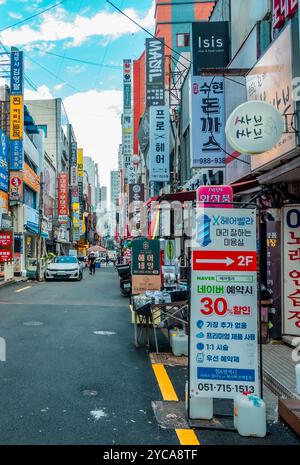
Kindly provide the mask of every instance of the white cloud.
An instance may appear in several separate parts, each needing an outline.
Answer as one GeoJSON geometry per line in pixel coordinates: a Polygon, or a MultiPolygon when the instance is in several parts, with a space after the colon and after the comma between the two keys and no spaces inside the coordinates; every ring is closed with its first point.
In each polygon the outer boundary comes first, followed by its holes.
{"type": "MultiPolygon", "coordinates": [[[[105,9],[100,11],[92,17],[85,16],[81,14],[72,15],[62,8],[58,8],[53,12],[49,12],[42,15],[40,24],[32,26],[28,24],[24,24],[19,28],[6,30],[1,35],[1,40],[8,45],[23,45],[44,41],[48,41],[71,40],[74,47],[80,45],[89,38],[97,36],[116,38],[129,33],[136,33],[141,29],[118,12],[105,9]]],[[[144,17],[140,17],[137,10],[130,8],[123,11],[145,28],[151,28],[154,24],[154,1],[151,8],[144,17]]]]}
{"type": "Polygon", "coordinates": [[[77,93],[64,99],[64,103],[69,119],[73,126],[79,146],[84,148],[84,154],[91,157],[99,164],[101,184],[109,187],[110,181],[110,170],[117,167],[118,151],[119,144],[121,143],[121,126],[120,122],[122,107],[122,92],[115,90],[108,90],[100,92],[93,90],[87,92],[77,93]]]}
{"type": "Polygon", "coordinates": [[[46,85],[43,85],[38,87],[37,91],[36,91],[30,89],[26,89],[25,87],[25,100],[29,100],[46,99],[50,99],[54,98],[49,89],[46,85]]]}
{"type": "Polygon", "coordinates": [[[8,14],[11,18],[19,20],[22,19],[22,15],[16,12],[9,12],[8,14]]]}
{"type": "Polygon", "coordinates": [[[55,91],[59,91],[67,84],[63,83],[61,83],[56,85],[55,84],[54,89],[55,91]]]}

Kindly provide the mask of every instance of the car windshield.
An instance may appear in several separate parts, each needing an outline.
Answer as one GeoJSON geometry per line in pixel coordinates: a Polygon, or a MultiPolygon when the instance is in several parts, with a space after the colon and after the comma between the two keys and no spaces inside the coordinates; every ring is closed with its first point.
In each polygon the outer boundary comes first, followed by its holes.
{"type": "Polygon", "coordinates": [[[60,256],[55,258],[54,263],[77,263],[77,261],[76,257],[68,256],[60,256]]]}

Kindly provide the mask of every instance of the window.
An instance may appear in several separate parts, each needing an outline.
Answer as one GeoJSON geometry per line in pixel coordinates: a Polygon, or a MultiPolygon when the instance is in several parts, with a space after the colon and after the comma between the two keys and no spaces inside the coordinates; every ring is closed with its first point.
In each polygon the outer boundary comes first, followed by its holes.
{"type": "Polygon", "coordinates": [[[179,33],[181,34],[177,34],[176,39],[177,47],[189,47],[190,45],[190,34],[184,33],[179,33]]]}
{"type": "Polygon", "coordinates": [[[42,130],[44,133],[46,139],[47,137],[47,125],[38,125],[38,128],[42,130]]]}

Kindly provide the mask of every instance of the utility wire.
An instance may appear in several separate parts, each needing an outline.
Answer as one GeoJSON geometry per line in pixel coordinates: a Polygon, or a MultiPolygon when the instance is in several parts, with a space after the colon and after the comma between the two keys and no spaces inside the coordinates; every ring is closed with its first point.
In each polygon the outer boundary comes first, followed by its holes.
{"type": "Polygon", "coordinates": [[[39,12],[15,23],[0,30],[0,33],[4,31],[14,27],[30,20],[43,14],[48,11],[55,8],[69,0],[61,0],[61,1],[46,8],[47,9],[42,10],[39,12]]]}
{"type": "Polygon", "coordinates": [[[36,47],[32,47],[32,49],[46,54],[60,58],[65,58],[63,59],[68,60],[76,62],[93,66],[110,68],[113,69],[122,69],[122,66],[112,65],[108,65],[90,61],[79,59],[74,58],[72,57],[66,56],[51,52],[43,51],[36,47]]]}

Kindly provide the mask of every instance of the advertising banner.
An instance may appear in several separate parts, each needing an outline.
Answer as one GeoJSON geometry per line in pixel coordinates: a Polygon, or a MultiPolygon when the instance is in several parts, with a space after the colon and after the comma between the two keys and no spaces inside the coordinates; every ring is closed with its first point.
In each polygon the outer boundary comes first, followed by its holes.
{"type": "Polygon", "coordinates": [[[24,113],[23,96],[12,95],[10,98],[10,140],[21,140],[23,137],[23,127],[24,113]]]}
{"type": "Polygon", "coordinates": [[[155,107],[150,107],[150,130],[149,153],[149,180],[161,182],[169,181],[170,177],[169,141],[169,110],[167,106],[157,106],[155,107]]]}
{"type": "Polygon", "coordinates": [[[2,203],[2,213],[8,213],[8,193],[1,191],[0,192],[0,200],[2,203]]]}
{"type": "Polygon", "coordinates": [[[176,255],[175,240],[173,239],[169,239],[165,240],[165,245],[164,262],[166,266],[172,266],[176,265],[176,255]]]}
{"type": "Polygon", "coordinates": [[[129,221],[132,234],[136,235],[140,231],[141,225],[141,210],[142,210],[145,198],[145,189],[144,184],[141,183],[129,184],[129,221]]]}
{"type": "Polygon", "coordinates": [[[83,178],[84,171],[83,164],[83,149],[81,148],[79,148],[77,154],[77,158],[78,176],[79,178],[83,178]]]}
{"type": "Polygon", "coordinates": [[[9,176],[8,168],[9,156],[9,142],[7,137],[4,132],[0,129],[0,190],[5,191],[3,192],[8,192],[9,176]]]}
{"type": "Polygon", "coordinates": [[[61,224],[68,224],[68,177],[67,173],[64,173],[64,172],[59,174],[58,179],[58,219],[61,224]]]}
{"type": "Polygon", "coordinates": [[[219,21],[217,22],[197,22],[192,24],[192,37],[193,73],[195,76],[200,75],[202,70],[205,68],[226,68],[229,62],[229,49],[230,45],[229,38],[229,31],[228,22],[223,22],[219,21]]]}
{"type": "Polygon", "coordinates": [[[39,192],[40,184],[39,176],[38,176],[28,164],[24,162],[23,173],[23,180],[30,188],[36,192],[39,192]]]}
{"type": "Polygon", "coordinates": [[[73,203],[72,207],[73,211],[73,224],[78,226],[77,227],[79,228],[80,224],[80,204],[78,203],[73,203]]]}
{"type": "Polygon", "coordinates": [[[22,170],[23,168],[23,140],[11,140],[10,143],[10,169],[13,170],[22,170]]]}
{"type": "Polygon", "coordinates": [[[283,293],[282,306],[284,314],[283,315],[283,333],[289,335],[300,336],[300,205],[290,205],[283,208],[283,218],[282,222],[283,226],[283,293]]]}
{"type": "Polygon", "coordinates": [[[124,60],[123,61],[123,107],[124,109],[128,109],[130,110],[132,106],[131,103],[131,88],[132,76],[131,59],[126,59],[124,60]]]}
{"type": "Polygon", "coordinates": [[[10,72],[10,95],[23,95],[24,89],[24,79],[23,75],[24,73],[23,52],[18,50],[12,50],[10,56],[11,61],[10,72]]]}
{"type": "Polygon", "coordinates": [[[292,41],[291,36],[292,32],[290,23],[274,41],[247,76],[246,80],[247,88],[248,100],[262,100],[271,104],[280,111],[281,115],[285,115],[285,121],[289,130],[283,134],[279,142],[273,149],[251,158],[251,169],[255,170],[284,155],[296,148],[296,133],[290,129],[293,125],[294,111],[295,106],[292,97],[293,93],[292,74],[292,41]]]}
{"type": "Polygon", "coordinates": [[[231,186],[227,186],[223,185],[224,186],[202,186],[197,189],[196,194],[196,200],[204,204],[203,206],[207,208],[214,208],[218,207],[223,208],[232,208],[233,196],[233,190],[231,186]],[[228,206],[224,205],[227,202],[228,206]],[[218,204],[219,201],[222,204],[218,204]]]}
{"type": "Polygon", "coordinates": [[[21,201],[23,198],[23,174],[17,171],[10,171],[10,200],[13,201],[21,201]]]}
{"type": "Polygon", "coordinates": [[[13,259],[13,235],[12,231],[0,231],[0,263],[3,263],[9,261],[13,259]]]}
{"type": "Polygon", "coordinates": [[[146,107],[155,106],[165,106],[165,47],[163,38],[155,39],[157,38],[148,38],[146,41],[146,107]]]}
{"type": "Polygon", "coordinates": [[[192,256],[191,309],[190,336],[190,397],[234,398],[237,394],[246,391],[259,395],[258,361],[257,308],[257,263],[256,240],[256,211],[251,209],[222,209],[197,209],[195,239],[192,256]]]}
{"type": "Polygon", "coordinates": [[[137,239],[132,242],[132,294],[139,294],[149,290],[159,290],[161,286],[160,267],[160,245],[158,240],[137,239]]]}
{"type": "Polygon", "coordinates": [[[225,161],[226,139],[224,130],[225,128],[225,107],[224,78],[220,77],[192,77],[191,110],[191,168],[221,168],[225,167],[225,161]]]}

